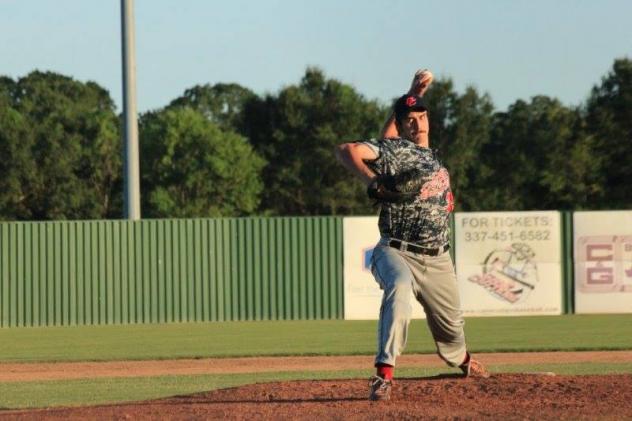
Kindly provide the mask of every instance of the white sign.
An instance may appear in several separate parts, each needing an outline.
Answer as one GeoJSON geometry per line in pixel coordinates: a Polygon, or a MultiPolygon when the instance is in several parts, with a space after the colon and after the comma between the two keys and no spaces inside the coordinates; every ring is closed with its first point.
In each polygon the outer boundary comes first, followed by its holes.
{"type": "Polygon", "coordinates": [[[575,306],[576,313],[632,313],[632,211],[595,211],[591,212],[574,212],[575,306]]]}
{"type": "Polygon", "coordinates": [[[462,306],[465,315],[477,316],[518,315],[545,315],[562,313],[562,280],[560,214],[555,211],[521,212],[455,213],[456,267],[462,306]]]}
{"type": "MultiPolygon", "coordinates": [[[[344,257],[344,319],[349,320],[378,320],[382,297],[382,291],[371,273],[370,266],[372,252],[380,237],[377,217],[345,217],[343,221],[344,257]]],[[[411,295],[411,302],[413,309],[412,318],[426,318],[421,306],[411,295]]]]}

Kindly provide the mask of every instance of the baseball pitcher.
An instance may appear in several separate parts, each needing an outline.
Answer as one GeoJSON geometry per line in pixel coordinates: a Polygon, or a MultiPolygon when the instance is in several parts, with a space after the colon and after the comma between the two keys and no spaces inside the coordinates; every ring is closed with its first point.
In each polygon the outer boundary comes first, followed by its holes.
{"type": "Polygon", "coordinates": [[[461,368],[465,376],[489,377],[484,367],[467,352],[463,328],[464,324],[453,263],[449,251],[449,217],[454,207],[448,171],[429,147],[429,130],[428,111],[422,96],[432,80],[432,74],[426,70],[416,72],[410,91],[395,102],[392,115],[385,125],[381,138],[341,144],[336,148],[336,156],[343,165],[366,184],[368,196],[380,204],[379,227],[381,237],[373,253],[371,270],[383,293],[378,330],[378,347],[375,362],[377,374],[369,380],[370,400],[389,400],[396,358],[405,347],[412,310],[410,300],[411,293],[423,307],[427,317],[427,322],[437,347],[438,354],[448,365],[461,368]]]}

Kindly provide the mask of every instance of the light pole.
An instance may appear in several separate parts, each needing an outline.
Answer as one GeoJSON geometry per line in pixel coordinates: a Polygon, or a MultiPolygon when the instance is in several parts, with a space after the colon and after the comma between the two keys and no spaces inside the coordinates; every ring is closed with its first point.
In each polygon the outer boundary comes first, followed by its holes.
{"type": "Polygon", "coordinates": [[[124,179],[124,219],[137,220],[141,219],[140,198],[139,164],[138,129],[136,105],[136,75],[134,18],[133,9],[134,4],[133,0],[121,0],[122,44],[123,90],[123,116],[124,128],[123,132],[124,140],[124,164],[125,168],[124,179]]]}

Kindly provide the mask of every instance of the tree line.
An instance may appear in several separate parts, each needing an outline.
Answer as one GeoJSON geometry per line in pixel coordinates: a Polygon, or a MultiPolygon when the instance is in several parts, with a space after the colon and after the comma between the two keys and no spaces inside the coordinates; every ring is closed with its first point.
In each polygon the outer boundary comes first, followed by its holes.
{"type": "MultiPolygon", "coordinates": [[[[139,115],[142,216],[151,218],[268,215],[334,215],[371,214],[376,212],[361,183],[353,179],[333,157],[333,147],[339,143],[377,137],[391,106],[365,97],[350,85],[328,77],[318,68],[308,68],[298,84],[286,86],[274,94],[257,95],[245,86],[221,83],[194,86],[162,108],[139,115]]],[[[505,112],[496,110],[489,95],[471,87],[457,93],[450,78],[437,79],[425,95],[430,109],[430,141],[450,171],[458,211],[573,209],[631,209],[632,203],[632,59],[616,59],[611,69],[591,90],[582,104],[570,107],[549,96],[514,101],[505,112]]],[[[84,83],[58,73],[35,71],[17,80],[0,76],[0,220],[45,220],[122,218],[123,207],[121,118],[108,91],[93,82],[84,83]]]]}

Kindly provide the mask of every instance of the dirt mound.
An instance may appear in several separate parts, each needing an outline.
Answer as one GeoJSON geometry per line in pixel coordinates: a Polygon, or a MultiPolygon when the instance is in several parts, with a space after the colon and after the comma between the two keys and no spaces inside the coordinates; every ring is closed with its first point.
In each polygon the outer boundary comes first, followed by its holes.
{"type": "Polygon", "coordinates": [[[497,374],[488,379],[463,379],[454,374],[433,377],[396,379],[393,390],[393,399],[389,402],[371,402],[367,400],[367,380],[339,380],[282,382],[259,384],[151,401],[118,405],[26,411],[0,412],[0,416],[21,419],[104,419],[165,419],[189,419],[193,418],[216,419],[413,419],[437,418],[442,419],[479,419],[483,418],[504,419],[613,419],[632,418],[632,375],[578,376],[553,376],[541,374],[497,374]]]}

